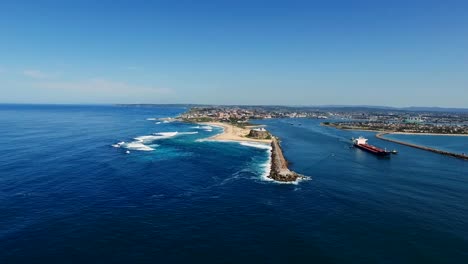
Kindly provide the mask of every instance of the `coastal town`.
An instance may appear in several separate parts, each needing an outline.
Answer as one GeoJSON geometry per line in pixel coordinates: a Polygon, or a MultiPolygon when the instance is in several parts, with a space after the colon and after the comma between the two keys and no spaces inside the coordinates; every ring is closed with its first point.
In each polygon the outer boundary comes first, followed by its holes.
{"type": "Polygon", "coordinates": [[[202,123],[224,127],[224,132],[212,138],[216,140],[251,141],[270,144],[272,151],[272,165],[269,178],[279,181],[289,182],[304,178],[303,176],[288,170],[287,162],[283,155],[278,139],[263,128],[254,125],[255,120],[277,118],[293,118],[326,119],[320,125],[346,130],[374,131],[379,133],[375,136],[380,139],[457,158],[468,159],[464,153],[452,153],[422,146],[407,143],[387,138],[383,136],[390,133],[413,134],[456,135],[468,135],[468,113],[458,112],[398,111],[381,109],[351,108],[346,109],[340,108],[326,109],[265,106],[197,106],[180,115],[177,119],[186,122],[202,123]]]}
{"type": "Polygon", "coordinates": [[[322,124],[340,129],[379,131],[405,133],[451,134],[468,134],[468,113],[451,112],[417,111],[401,111],[380,109],[347,107],[349,108],[337,107],[333,108],[293,107],[267,106],[199,106],[192,107],[185,113],[180,115],[179,119],[192,122],[216,122],[229,123],[238,126],[247,126],[259,119],[284,118],[298,118],[323,119],[322,124]]]}
{"type": "Polygon", "coordinates": [[[321,123],[324,125],[340,129],[351,130],[376,131],[383,132],[406,133],[429,134],[447,134],[460,135],[464,134],[468,135],[468,125],[452,125],[442,124],[420,123],[398,123],[371,121],[367,122],[357,121],[351,121],[349,122],[332,122],[334,123],[327,122],[321,123]]]}
{"type": "Polygon", "coordinates": [[[195,120],[202,121],[214,121],[244,124],[249,122],[249,120],[279,118],[316,118],[325,119],[329,118],[321,112],[310,111],[306,111],[298,109],[292,109],[284,107],[264,106],[204,106],[202,107],[193,107],[187,112],[180,116],[181,119],[193,121],[195,120]]]}

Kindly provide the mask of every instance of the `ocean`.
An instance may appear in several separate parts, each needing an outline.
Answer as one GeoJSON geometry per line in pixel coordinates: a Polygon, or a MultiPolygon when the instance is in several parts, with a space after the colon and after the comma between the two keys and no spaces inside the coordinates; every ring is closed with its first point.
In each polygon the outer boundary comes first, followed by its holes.
{"type": "MultiPolygon", "coordinates": [[[[279,137],[292,170],[312,178],[295,184],[281,184],[268,180],[269,149],[259,145],[207,141],[209,137],[221,132],[220,128],[186,123],[157,120],[164,117],[174,117],[188,109],[177,107],[139,107],[60,105],[0,105],[0,263],[415,263],[468,263],[468,162],[380,140],[371,132],[343,131],[321,126],[319,120],[307,119],[258,120],[279,137]],[[380,158],[351,147],[350,137],[366,136],[371,144],[400,151],[390,158],[380,158]]],[[[467,144],[464,138],[458,142],[467,144]]]]}

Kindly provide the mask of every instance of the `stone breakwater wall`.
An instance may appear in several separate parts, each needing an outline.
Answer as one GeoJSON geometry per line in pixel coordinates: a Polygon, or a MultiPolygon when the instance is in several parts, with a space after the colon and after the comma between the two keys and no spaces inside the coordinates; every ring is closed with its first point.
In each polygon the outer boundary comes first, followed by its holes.
{"type": "Polygon", "coordinates": [[[271,167],[270,174],[268,177],[274,180],[282,182],[293,182],[299,179],[304,179],[308,178],[304,176],[289,170],[288,163],[284,157],[281,147],[276,137],[273,137],[271,144],[272,149],[271,152],[271,167]]]}
{"type": "Polygon", "coordinates": [[[384,133],[380,133],[376,134],[376,137],[382,140],[383,140],[403,145],[423,150],[430,151],[436,153],[461,159],[468,160],[468,156],[464,154],[461,154],[444,151],[428,147],[418,145],[405,142],[397,140],[386,138],[385,139],[384,135],[392,133],[384,132],[384,133]]]}

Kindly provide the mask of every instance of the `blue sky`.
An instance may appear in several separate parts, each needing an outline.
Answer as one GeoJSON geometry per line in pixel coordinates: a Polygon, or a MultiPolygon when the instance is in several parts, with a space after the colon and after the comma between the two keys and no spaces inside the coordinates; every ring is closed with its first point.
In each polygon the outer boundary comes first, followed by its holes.
{"type": "Polygon", "coordinates": [[[181,0],[163,1],[4,1],[0,2],[0,103],[181,103],[319,105],[327,104],[468,107],[468,1],[373,0],[369,1],[334,0],[322,1],[185,1],[181,0]]]}

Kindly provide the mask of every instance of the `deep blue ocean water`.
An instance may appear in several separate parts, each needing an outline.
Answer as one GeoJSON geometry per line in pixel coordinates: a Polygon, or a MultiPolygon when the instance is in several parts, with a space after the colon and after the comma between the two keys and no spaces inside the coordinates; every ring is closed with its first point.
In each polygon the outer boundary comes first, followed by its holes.
{"type": "Polygon", "coordinates": [[[320,121],[303,119],[264,120],[260,122],[282,139],[282,145],[293,170],[313,178],[296,184],[278,184],[264,179],[264,167],[268,161],[268,150],[234,143],[203,141],[208,137],[220,132],[219,128],[210,129],[177,122],[165,123],[146,119],[175,116],[187,109],[181,108],[151,108],[100,106],[60,106],[0,105],[0,263],[318,263],[468,263],[468,162],[378,140],[373,133],[342,131],[320,126],[320,121]],[[399,150],[400,154],[384,159],[351,147],[349,139],[361,135],[368,137],[371,144],[399,150]],[[133,138],[168,132],[179,133],[161,134],[142,142],[133,138]],[[141,144],[154,150],[142,152],[141,144]],[[119,147],[111,146],[123,141],[127,142],[119,147]]]}

